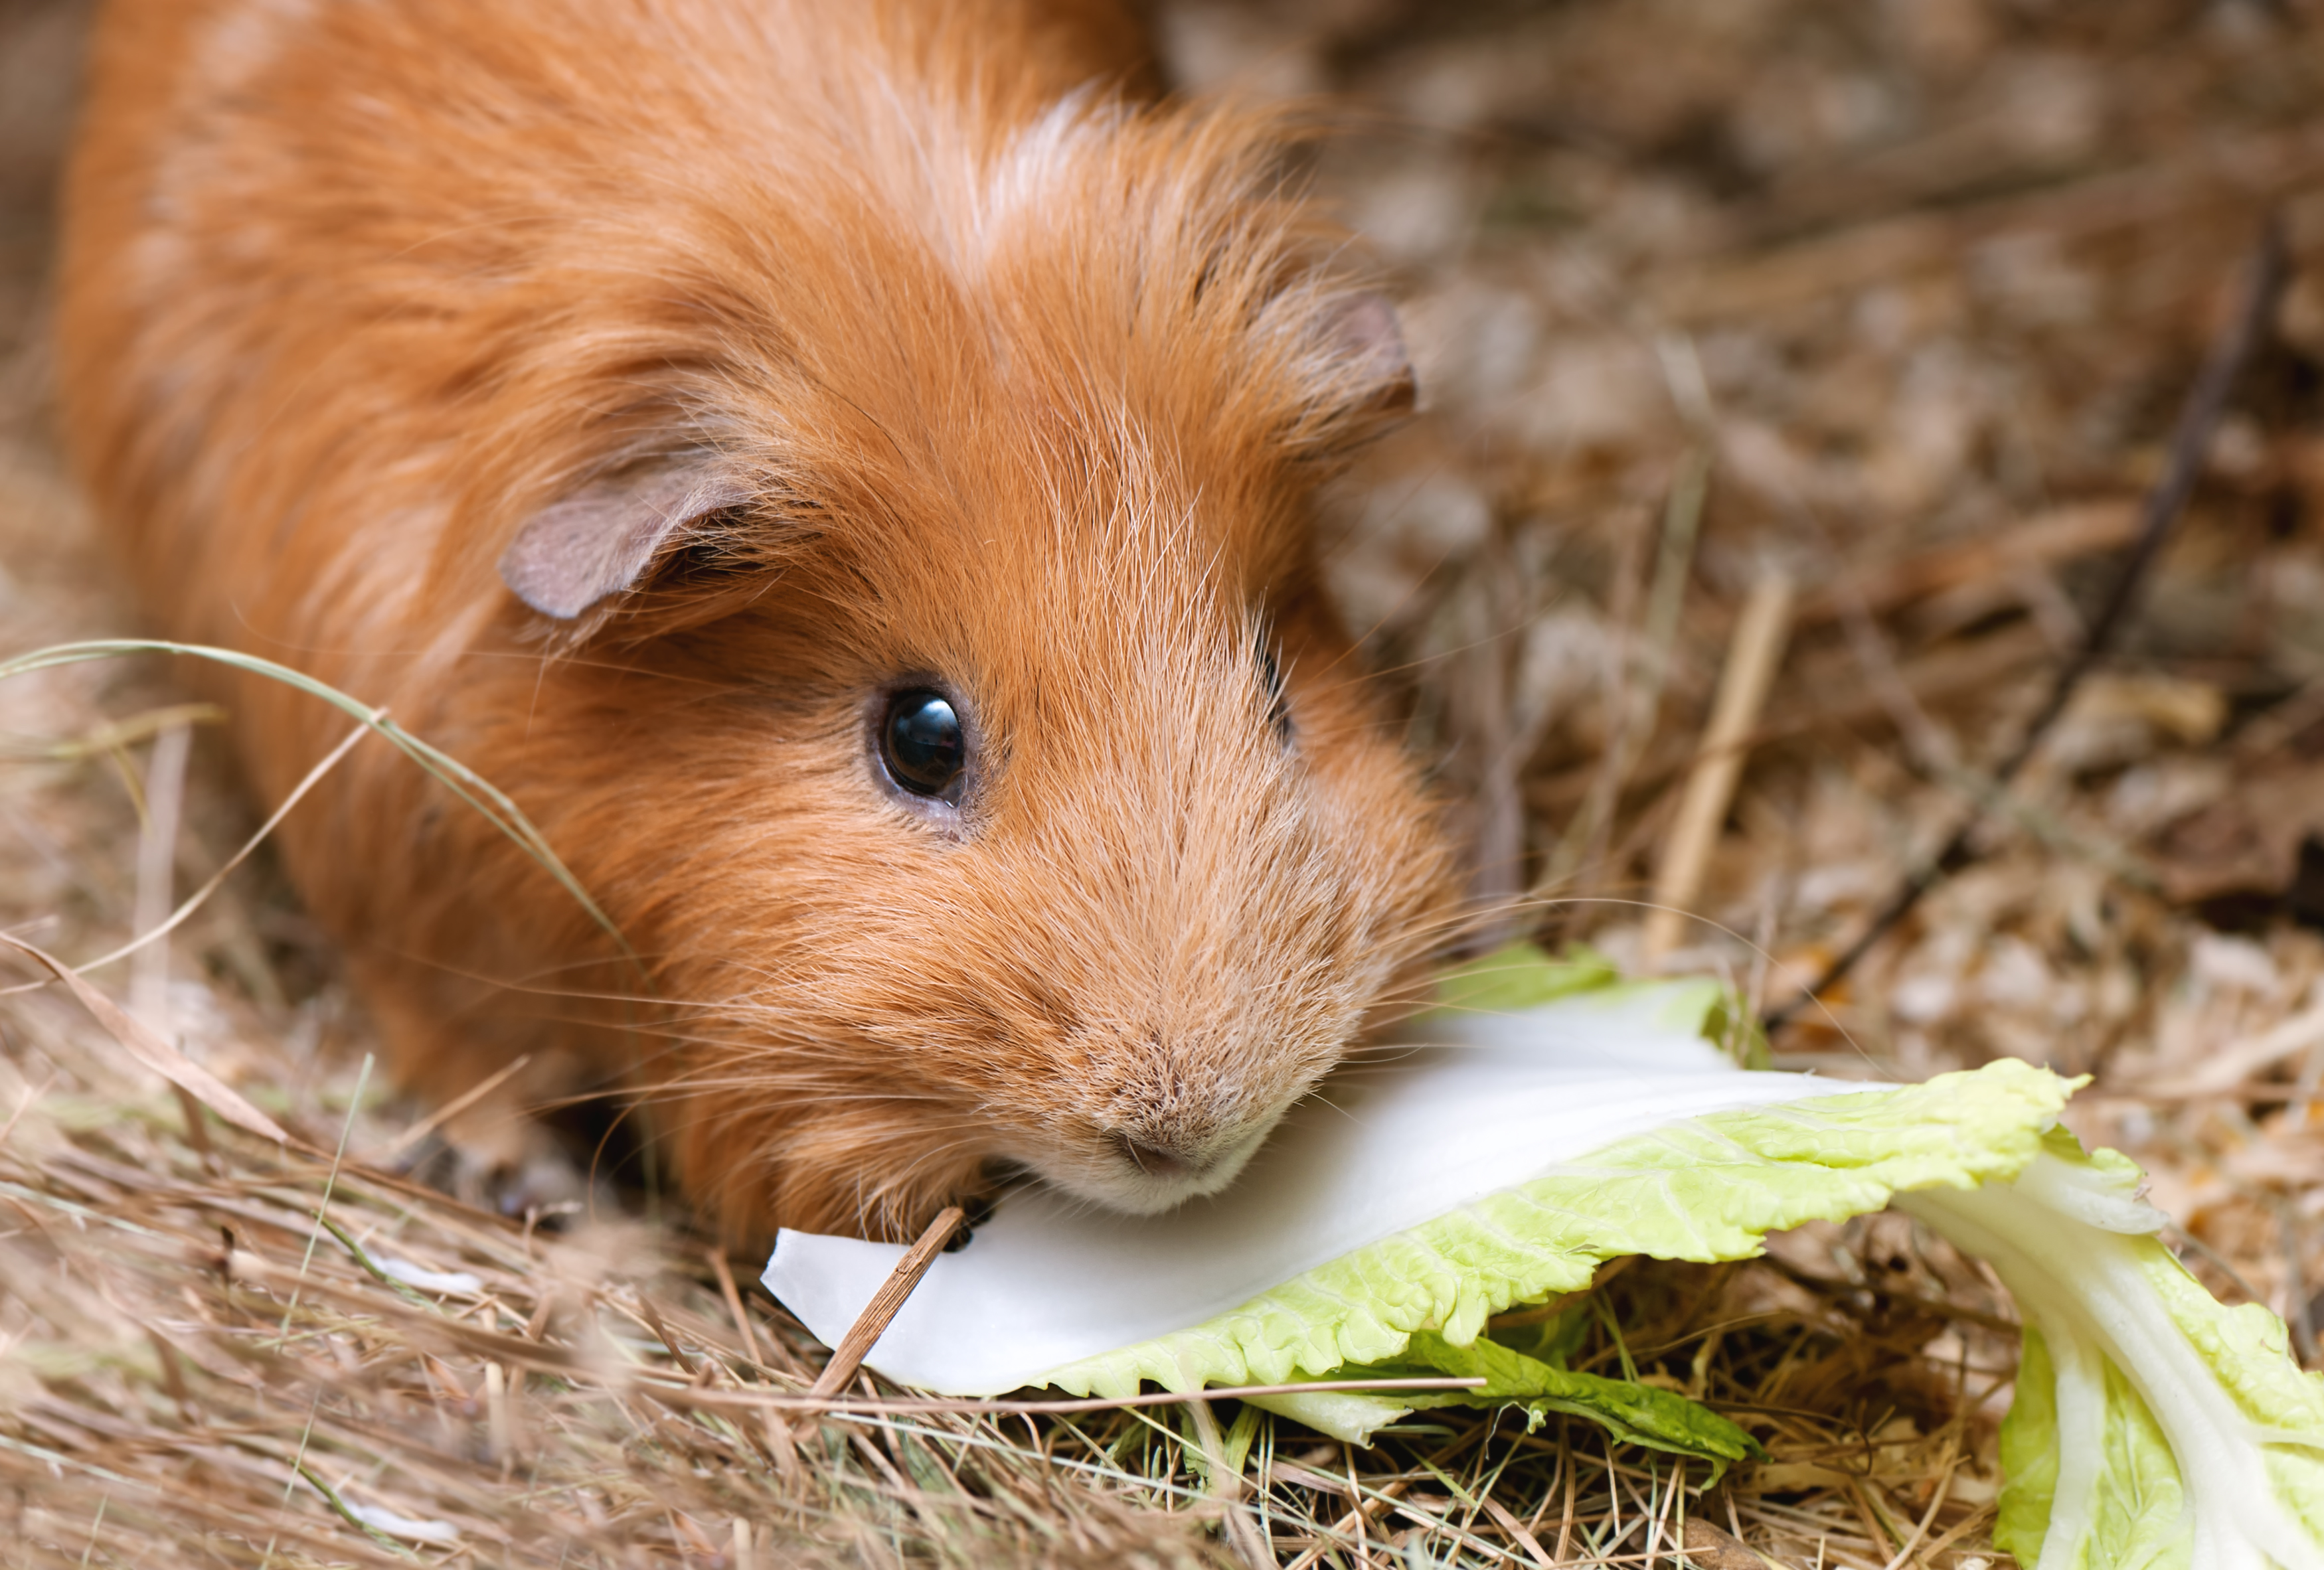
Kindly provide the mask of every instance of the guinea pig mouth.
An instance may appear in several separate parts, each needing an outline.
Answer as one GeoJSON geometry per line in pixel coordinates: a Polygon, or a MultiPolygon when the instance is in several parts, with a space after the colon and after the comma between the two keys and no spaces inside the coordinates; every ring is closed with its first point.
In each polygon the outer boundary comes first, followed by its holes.
{"type": "Polygon", "coordinates": [[[1263,1143],[1277,1119],[1272,1116],[1230,1141],[1214,1142],[1194,1152],[1115,1129],[1103,1137],[1104,1155],[1094,1162],[1084,1158],[1055,1168],[1042,1162],[1043,1175],[1055,1186],[1114,1211],[1133,1215],[1157,1215],[1194,1198],[1216,1193],[1231,1183],[1263,1143]]]}

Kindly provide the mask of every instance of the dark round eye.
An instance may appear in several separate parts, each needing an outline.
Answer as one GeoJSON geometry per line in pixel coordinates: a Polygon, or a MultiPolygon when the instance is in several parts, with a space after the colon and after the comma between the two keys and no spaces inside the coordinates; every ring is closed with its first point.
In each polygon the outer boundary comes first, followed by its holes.
{"type": "Polygon", "coordinates": [[[904,692],[891,698],[879,732],[882,760],[891,779],[903,789],[923,797],[945,797],[957,786],[965,768],[967,747],[964,728],[952,702],[939,693],[925,689],[904,692]]]}

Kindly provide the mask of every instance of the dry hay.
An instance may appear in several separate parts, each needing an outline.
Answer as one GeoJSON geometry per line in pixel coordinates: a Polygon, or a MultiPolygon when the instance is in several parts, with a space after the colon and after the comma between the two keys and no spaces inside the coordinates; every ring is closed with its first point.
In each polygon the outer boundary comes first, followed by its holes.
{"type": "MultiPolygon", "coordinates": [[[[1533,895],[1524,923],[1640,960],[1640,915],[1741,604],[1771,566],[1802,586],[1786,655],[1741,778],[1670,967],[1726,970],[1755,998],[1779,1003],[1848,942],[1906,869],[1949,833],[2111,581],[2135,508],[2264,207],[2282,208],[2296,259],[2324,249],[2324,95],[2313,5],[1800,0],[1435,7],[1384,0],[1162,6],[1162,29],[1187,77],[1262,93],[1341,90],[1376,112],[1320,172],[1399,271],[1432,416],[1380,446],[1334,506],[1338,586],[1407,694],[1415,738],[1472,810],[1480,895],[1533,895]]],[[[1720,1487],[1586,1429],[1434,1412],[1362,1454],[1232,1405],[1054,1416],[890,1410],[811,1416],[768,1403],[810,1383],[823,1354],[730,1261],[733,1294],[675,1217],[641,1214],[507,1220],[395,1175],[421,1114],[364,1076],[368,1029],[333,961],[261,858],[150,959],[97,975],[312,1147],[289,1155],[213,1124],[190,1137],[185,1107],[54,987],[0,997],[0,1531],[14,1564],[1447,1564],[1744,1563],[1736,1535],[1787,1565],[1969,1565],[1989,1557],[1995,1425],[2011,1393],[2013,1311],[1986,1273],[1895,1216],[1784,1235],[1760,1262],[1621,1271],[1584,1358],[1693,1392],[1753,1429],[1775,1456],[1720,1487]]],[[[2086,688],[1954,875],[1828,1001],[1776,1037],[1783,1065],[1908,1079],[2013,1054],[2095,1077],[2069,1121],[2145,1163],[2181,1254],[2214,1290],[2283,1313],[2313,1366],[2324,1047],[2324,283],[2303,275],[2209,452],[2202,483],[2119,655],[2086,688]]],[[[220,725],[179,711],[166,669],[112,664],[0,684],[0,923],[68,957],[98,954],[219,864],[252,825],[232,794],[220,725]],[[178,744],[154,739],[192,720],[191,764],[169,838],[178,744]]],[[[26,2],[0,16],[0,652],[127,628],[47,441],[38,289],[56,119],[17,86],[68,80],[79,7],[26,2]]]]}

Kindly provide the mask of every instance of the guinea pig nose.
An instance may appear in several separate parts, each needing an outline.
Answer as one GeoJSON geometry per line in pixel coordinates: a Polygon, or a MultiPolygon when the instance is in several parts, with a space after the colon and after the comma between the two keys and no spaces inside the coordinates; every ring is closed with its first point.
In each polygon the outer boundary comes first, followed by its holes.
{"type": "Polygon", "coordinates": [[[1115,1131],[1112,1137],[1117,1146],[1139,1171],[1148,1177],[1165,1181],[1175,1181],[1198,1175],[1207,1164],[1192,1159],[1179,1152],[1143,1140],[1121,1131],[1115,1131]]]}

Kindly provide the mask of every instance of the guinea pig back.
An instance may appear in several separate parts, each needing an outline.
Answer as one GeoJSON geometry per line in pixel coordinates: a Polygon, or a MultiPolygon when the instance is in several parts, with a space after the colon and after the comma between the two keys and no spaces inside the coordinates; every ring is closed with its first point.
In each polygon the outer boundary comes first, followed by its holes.
{"type": "MultiPolygon", "coordinates": [[[[283,856],[309,904],[341,937],[406,1084],[449,1098],[527,1053],[531,1062],[468,1126],[514,1154],[531,1134],[493,1110],[618,1088],[688,1194],[738,1240],[780,1225],[892,1236],[1012,1169],[1129,1212],[1217,1189],[1444,939],[1453,904],[1436,811],[1362,683],[1316,577],[1308,497],[1339,455],[1411,400],[1393,315],[1343,271],[1343,242],[1285,191],[1279,123],[1148,98],[1136,33],[1104,4],[1032,0],[114,0],[103,17],[68,198],[60,356],[69,445],[154,619],[170,635],[280,659],[383,708],[513,796],[623,932],[643,975],[524,854],[383,745],[365,743],[284,827],[283,856]]],[[[254,788],[277,801],[345,734],[345,717],[272,683],[225,685],[254,788]]]]}

